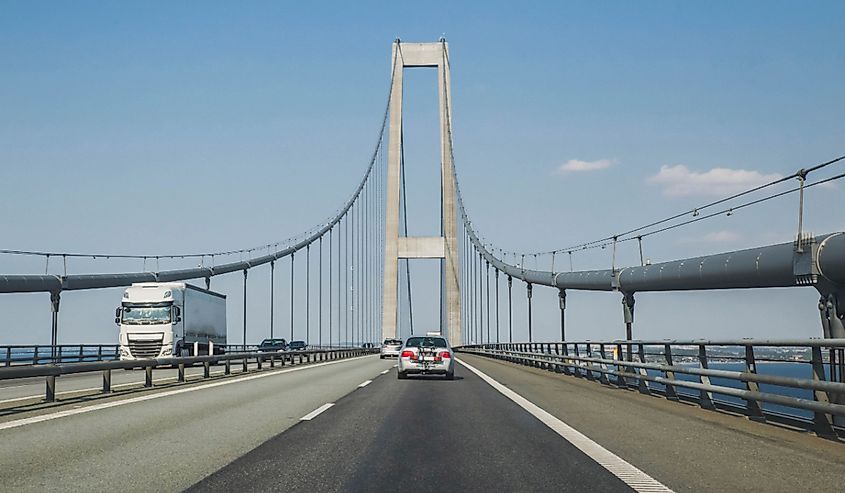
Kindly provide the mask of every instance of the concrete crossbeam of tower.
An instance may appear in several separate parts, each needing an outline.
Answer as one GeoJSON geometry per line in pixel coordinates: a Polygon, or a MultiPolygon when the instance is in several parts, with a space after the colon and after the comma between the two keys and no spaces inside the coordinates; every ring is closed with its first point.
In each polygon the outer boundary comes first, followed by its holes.
{"type": "Polygon", "coordinates": [[[389,137],[387,172],[383,307],[383,337],[388,338],[398,337],[398,268],[400,259],[441,258],[441,299],[441,328],[453,346],[462,345],[461,326],[461,302],[459,280],[460,265],[457,238],[456,198],[453,177],[451,129],[451,104],[448,44],[442,39],[435,43],[406,43],[396,39],[392,48],[392,83],[390,96],[389,137]],[[399,237],[401,170],[403,150],[403,76],[405,67],[437,68],[438,74],[439,118],[441,154],[441,235],[437,237],[399,237]]]}

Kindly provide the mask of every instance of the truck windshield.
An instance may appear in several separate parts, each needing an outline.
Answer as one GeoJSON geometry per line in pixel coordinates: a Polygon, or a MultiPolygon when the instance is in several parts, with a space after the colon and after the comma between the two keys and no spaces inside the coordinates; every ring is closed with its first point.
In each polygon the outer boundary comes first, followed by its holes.
{"type": "Polygon", "coordinates": [[[130,325],[146,325],[167,323],[171,323],[171,308],[169,304],[165,306],[128,306],[124,305],[123,311],[122,323],[130,325]]]}

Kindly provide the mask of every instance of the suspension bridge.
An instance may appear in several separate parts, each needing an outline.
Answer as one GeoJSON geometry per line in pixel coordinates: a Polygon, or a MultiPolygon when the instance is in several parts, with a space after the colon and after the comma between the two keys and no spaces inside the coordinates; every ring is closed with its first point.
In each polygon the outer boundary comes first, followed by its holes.
{"type": "Polygon", "coordinates": [[[307,231],[284,241],[236,250],[149,254],[4,249],[0,255],[41,258],[44,273],[0,275],[0,293],[44,296],[52,313],[49,346],[0,345],[0,438],[0,482],[7,490],[310,490],[345,491],[372,490],[408,481],[421,490],[612,491],[801,490],[843,487],[845,456],[845,232],[812,235],[802,229],[804,192],[845,177],[835,170],[845,157],[810,166],[748,190],[612,235],[550,251],[506,254],[480,238],[464,201],[453,149],[451,76],[448,43],[443,39],[433,43],[392,43],[390,91],[373,152],[353,192],[335,213],[307,231]],[[190,281],[210,291],[222,275],[243,276],[243,307],[239,344],[208,345],[183,354],[159,353],[120,359],[120,344],[110,340],[94,346],[61,342],[62,295],[68,292],[190,281]],[[780,340],[636,339],[633,312],[637,293],[772,288],[817,290],[820,325],[817,338],[780,340]],[[800,203],[795,241],[660,263],[644,261],[642,239],[787,196],[800,203]],[[439,236],[411,236],[408,222],[403,121],[403,79],[406,68],[436,69],[439,106],[440,180],[439,236]],[[438,330],[458,352],[457,380],[396,380],[393,361],[376,356],[381,341],[421,332],[438,330]],[[566,339],[567,291],[609,291],[621,302],[625,338],[598,342],[566,339]],[[439,327],[414,326],[414,299],[438,297],[413,288],[410,263],[419,258],[439,261],[439,327]],[[556,291],[561,333],[558,340],[538,340],[534,326],[536,288],[556,291]],[[269,327],[249,326],[247,298],[258,286],[252,273],[269,270],[269,327]],[[597,247],[610,250],[610,269],[574,271],[571,256],[597,247]],[[76,259],[135,262],[141,269],[124,272],[74,272],[76,259]],[[306,349],[264,354],[247,341],[268,338],[304,339],[306,349]],[[289,279],[288,320],[277,321],[276,270],[284,262],[289,279]],[[637,242],[640,265],[617,265],[617,246],[637,242]],[[525,297],[527,318],[514,319],[514,298],[525,297]],[[525,260],[549,256],[550,270],[529,267],[525,260]],[[162,261],[182,267],[161,270],[162,261]]]}

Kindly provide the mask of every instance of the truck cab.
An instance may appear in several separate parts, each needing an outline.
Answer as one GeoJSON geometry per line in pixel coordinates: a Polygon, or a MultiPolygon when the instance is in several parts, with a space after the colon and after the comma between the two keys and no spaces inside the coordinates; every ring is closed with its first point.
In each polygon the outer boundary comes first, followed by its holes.
{"type": "Polygon", "coordinates": [[[116,309],[115,322],[120,326],[120,359],[127,360],[207,354],[211,351],[218,354],[226,343],[225,296],[184,283],[137,283],[124,290],[121,306],[116,309]]]}

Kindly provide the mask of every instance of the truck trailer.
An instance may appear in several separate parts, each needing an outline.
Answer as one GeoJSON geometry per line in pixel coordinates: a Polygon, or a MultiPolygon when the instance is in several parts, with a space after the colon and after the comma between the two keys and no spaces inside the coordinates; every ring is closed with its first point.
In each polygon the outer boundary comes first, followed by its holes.
{"type": "Polygon", "coordinates": [[[172,282],[168,283],[134,283],[124,291],[121,306],[117,308],[115,321],[120,327],[120,360],[128,360],[178,356],[208,355],[210,347],[213,354],[221,354],[227,342],[226,313],[226,296],[185,283],[172,282]]]}

